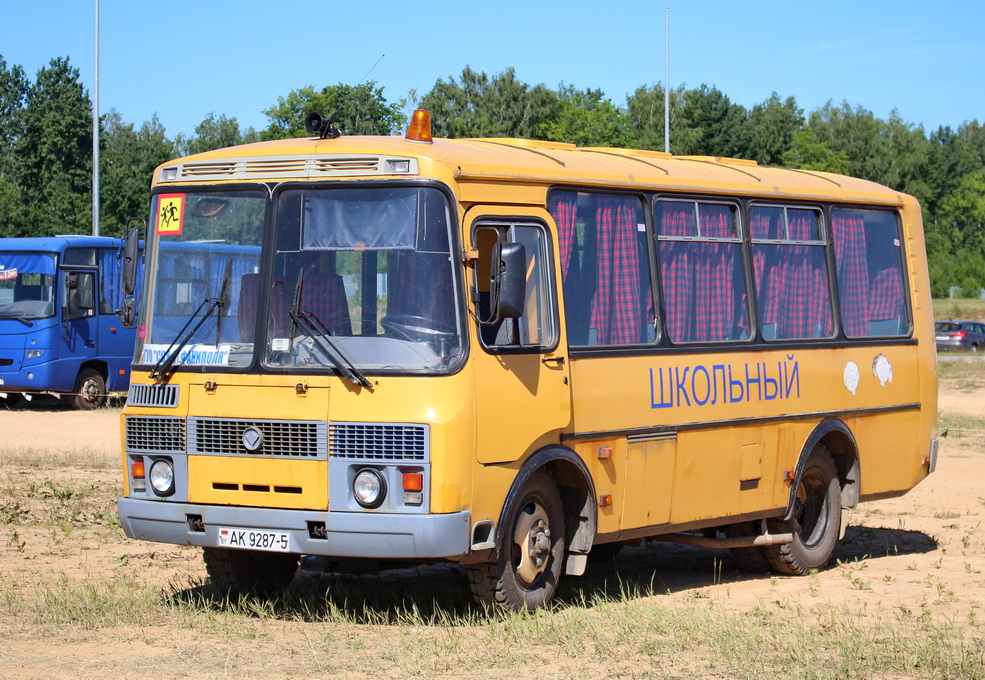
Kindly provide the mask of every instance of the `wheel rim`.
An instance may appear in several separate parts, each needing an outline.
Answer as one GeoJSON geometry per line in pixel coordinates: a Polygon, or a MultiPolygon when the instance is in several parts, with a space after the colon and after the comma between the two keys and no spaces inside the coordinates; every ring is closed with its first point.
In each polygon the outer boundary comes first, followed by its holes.
{"type": "Polygon", "coordinates": [[[80,390],[80,395],[82,399],[89,403],[96,403],[101,397],[97,380],[89,378],[84,382],[80,390]]]}
{"type": "Polygon", "coordinates": [[[794,519],[797,525],[797,532],[803,544],[809,549],[815,547],[819,543],[826,533],[827,514],[827,490],[822,476],[811,471],[803,477],[798,486],[795,502],[794,519]]]}
{"type": "Polygon", "coordinates": [[[521,581],[528,585],[532,584],[546,571],[551,551],[550,528],[548,516],[541,504],[532,500],[520,512],[516,522],[513,537],[514,568],[521,581]]]}

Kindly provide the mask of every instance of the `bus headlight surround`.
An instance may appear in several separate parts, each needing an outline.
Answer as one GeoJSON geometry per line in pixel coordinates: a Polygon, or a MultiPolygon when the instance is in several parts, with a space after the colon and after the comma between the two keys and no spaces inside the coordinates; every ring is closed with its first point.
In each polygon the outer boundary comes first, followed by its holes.
{"type": "Polygon", "coordinates": [[[158,459],[151,464],[148,474],[148,480],[155,493],[160,496],[169,496],[173,494],[175,490],[175,477],[173,464],[170,460],[162,459],[158,459]]]}
{"type": "Polygon", "coordinates": [[[355,474],[352,485],[353,496],[359,505],[368,509],[375,509],[382,505],[386,497],[387,487],[384,475],[378,470],[374,468],[363,468],[355,474]]]}

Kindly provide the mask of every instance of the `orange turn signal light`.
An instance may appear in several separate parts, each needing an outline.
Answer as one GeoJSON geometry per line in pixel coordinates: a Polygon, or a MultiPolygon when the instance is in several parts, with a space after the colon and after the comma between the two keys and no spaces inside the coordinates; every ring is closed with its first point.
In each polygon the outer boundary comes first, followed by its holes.
{"type": "Polygon", "coordinates": [[[403,488],[404,491],[419,492],[423,490],[423,472],[402,472],[403,488]]]}
{"type": "Polygon", "coordinates": [[[607,507],[613,505],[613,498],[611,494],[605,494],[600,496],[599,501],[599,507],[607,507]]]}
{"type": "Polygon", "coordinates": [[[611,459],[613,456],[613,451],[612,447],[605,446],[601,446],[597,448],[597,459],[603,460],[604,459],[611,459]]]}
{"type": "Polygon", "coordinates": [[[419,109],[414,111],[411,117],[405,137],[406,140],[428,143],[432,143],[431,119],[429,111],[419,109]]]}
{"type": "Polygon", "coordinates": [[[131,462],[131,476],[134,478],[145,478],[145,466],[143,460],[137,460],[131,462]]]}

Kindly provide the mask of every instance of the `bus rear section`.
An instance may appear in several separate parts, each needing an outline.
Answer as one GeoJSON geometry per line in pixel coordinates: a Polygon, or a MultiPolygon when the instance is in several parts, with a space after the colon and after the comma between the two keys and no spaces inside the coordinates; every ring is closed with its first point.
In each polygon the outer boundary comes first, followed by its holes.
{"type": "Polygon", "coordinates": [[[465,568],[475,600],[494,607],[533,609],[551,602],[560,578],[583,574],[590,554],[653,538],[731,549],[741,569],[803,574],[828,563],[842,528],[843,511],[863,501],[903,494],[934,470],[936,382],[928,281],[918,206],[910,197],[852,178],[775,169],[730,159],[678,158],[655,152],[587,149],[530,140],[433,140],[411,128],[407,138],[321,136],[247,146],[174,161],[155,172],[145,285],[129,396],[122,416],[125,493],[118,503],[123,528],[130,538],[202,546],[209,576],[220,590],[271,592],[290,584],[303,554],[342,560],[450,562],[465,568]]]}
{"type": "Polygon", "coordinates": [[[76,409],[92,409],[103,405],[109,392],[125,391],[129,383],[129,366],[136,331],[125,327],[115,314],[120,307],[121,239],[76,236],[68,237],[0,239],[0,392],[10,407],[38,395],[56,395],[76,409]]]}

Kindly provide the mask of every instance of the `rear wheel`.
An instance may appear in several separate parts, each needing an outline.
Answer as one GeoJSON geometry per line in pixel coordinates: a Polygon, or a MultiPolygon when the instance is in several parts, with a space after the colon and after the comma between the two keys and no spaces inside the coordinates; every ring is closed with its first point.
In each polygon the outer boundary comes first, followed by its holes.
{"type": "Polygon", "coordinates": [[[469,566],[470,585],[474,598],[481,604],[516,611],[533,610],[549,603],[554,596],[561,573],[566,542],[563,511],[559,493],[553,478],[545,471],[537,471],[530,478],[506,514],[498,539],[498,556],[495,562],[469,566]]]}
{"type": "Polygon", "coordinates": [[[74,393],[66,396],[66,402],[73,408],[79,410],[93,410],[105,404],[106,400],[106,387],[104,378],[97,370],[89,368],[80,371],[75,387],[74,393]]]}
{"type": "Polygon", "coordinates": [[[798,484],[795,497],[793,514],[789,520],[768,520],[770,530],[775,533],[793,533],[793,543],[766,547],[764,552],[772,568],[780,573],[803,575],[826,566],[830,560],[839,537],[841,517],[841,491],[836,467],[830,454],[824,446],[818,445],[810,455],[798,484]]]}
{"type": "Polygon", "coordinates": [[[259,552],[205,547],[202,551],[207,571],[215,587],[221,592],[231,594],[249,594],[270,595],[287,588],[290,584],[299,566],[299,556],[292,554],[259,552]]]}

